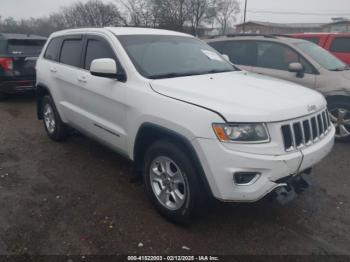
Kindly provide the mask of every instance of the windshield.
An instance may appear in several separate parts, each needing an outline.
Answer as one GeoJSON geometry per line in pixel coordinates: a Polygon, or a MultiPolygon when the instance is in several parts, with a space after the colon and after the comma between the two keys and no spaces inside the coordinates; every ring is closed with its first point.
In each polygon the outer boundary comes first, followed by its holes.
{"type": "Polygon", "coordinates": [[[166,35],[126,35],[117,37],[128,54],[130,58],[140,74],[147,78],[156,79],[185,76],[213,73],[227,72],[236,70],[234,66],[222,58],[216,51],[206,44],[199,40],[191,37],[187,37],[166,35]]]}
{"type": "Polygon", "coordinates": [[[8,43],[8,52],[9,54],[18,55],[39,55],[46,41],[44,40],[9,40],[8,43]]]}
{"type": "Polygon", "coordinates": [[[330,53],[321,47],[317,45],[310,42],[297,42],[299,43],[295,43],[298,47],[300,49],[306,54],[312,58],[323,67],[327,69],[332,71],[343,70],[346,68],[346,65],[341,61],[330,53]]]}

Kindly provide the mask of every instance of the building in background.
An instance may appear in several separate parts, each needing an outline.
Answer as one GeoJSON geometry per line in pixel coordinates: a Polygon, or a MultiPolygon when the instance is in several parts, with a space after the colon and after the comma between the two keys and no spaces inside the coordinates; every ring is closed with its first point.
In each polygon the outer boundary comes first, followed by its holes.
{"type": "Polygon", "coordinates": [[[339,17],[341,18],[332,18],[333,22],[326,24],[323,27],[323,31],[326,32],[350,32],[350,20],[345,18],[339,17]]]}

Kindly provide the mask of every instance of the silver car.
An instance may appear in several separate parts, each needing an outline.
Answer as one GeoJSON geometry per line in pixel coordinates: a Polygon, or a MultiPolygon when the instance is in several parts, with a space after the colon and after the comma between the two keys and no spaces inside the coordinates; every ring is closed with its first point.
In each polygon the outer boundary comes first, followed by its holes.
{"type": "Polygon", "coordinates": [[[228,57],[232,63],[244,70],[250,71],[256,73],[275,77],[298,83],[321,92],[327,99],[331,118],[336,128],[336,136],[338,140],[350,140],[350,68],[337,58],[324,49],[311,42],[300,39],[279,36],[261,35],[234,35],[232,36],[222,37],[209,40],[207,42],[218,51],[228,57]]]}

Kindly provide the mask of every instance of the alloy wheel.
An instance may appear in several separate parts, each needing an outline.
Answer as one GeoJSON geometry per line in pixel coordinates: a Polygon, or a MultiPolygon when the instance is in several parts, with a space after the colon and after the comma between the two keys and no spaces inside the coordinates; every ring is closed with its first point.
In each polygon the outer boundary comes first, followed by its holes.
{"type": "Polygon", "coordinates": [[[150,172],[150,181],[153,192],[158,200],[163,206],[172,211],[177,210],[181,208],[185,202],[189,192],[188,188],[188,184],[186,179],[183,173],[175,162],[171,159],[164,156],[160,156],[155,158],[151,164],[149,172],[150,172]]]}
{"type": "Polygon", "coordinates": [[[336,129],[336,137],[339,138],[345,138],[350,136],[350,112],[348,109],[342,108],[334,108],[329,111],[330,118],[336,129]]]}
{"type": "Polygon", "coordinates": [[[49,104],[45,104],[43,112],[44,120],[45,125],[49,133],[51,134],[55,132],[56,124],[54,112],[52,106],[49,104]]]}

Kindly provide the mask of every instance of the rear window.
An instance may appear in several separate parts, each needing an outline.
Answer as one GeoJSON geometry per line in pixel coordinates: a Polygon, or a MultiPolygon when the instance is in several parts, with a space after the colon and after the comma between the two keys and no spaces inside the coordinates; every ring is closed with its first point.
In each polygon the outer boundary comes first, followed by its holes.
{"type": "Polygon", "coordinates": [[[350,37],[339,37],[335,38],[331,46],[330,50],[333,52],[337,52],[350,53],[350,37]]]}
{"type": "Polygon", "coordinates": [[[69,65],[77,67],[80,67],[81,63],[82,42],[82,40],[80,39],[68,39],[63,41],[60,57],[60,62],[69,65]]]}
{"type": "Polygon", "coordinates": [[[8,40],[7,49],[8,54],[17,55],[39,55],[46,41],[44,40],[23,40],[11,39],[13,40],[8,40]]]}
{"type": "Polygon", "coordinates": [[[60,49],[61,42],[61,38],[53,38],[48,45],[46,50],[45,53],[44,58],[55,61],[58,61],[58,57],[60,49]]]}

